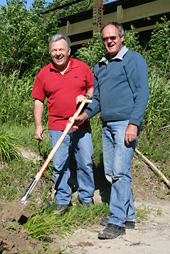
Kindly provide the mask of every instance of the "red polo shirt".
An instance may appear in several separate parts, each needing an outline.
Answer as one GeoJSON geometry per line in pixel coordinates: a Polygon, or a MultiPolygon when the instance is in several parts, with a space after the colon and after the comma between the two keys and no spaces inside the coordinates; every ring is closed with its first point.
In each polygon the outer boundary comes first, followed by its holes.
{"type": "MultiPolygon", "coordinates": [[[[77,109],[76,98],[79,95],[85,95],[87,90],[93,88],[93,84],[94,78],[92,73],[89,67],[83,62],[73,58],[70,58],[70,63],[68,68],[65,74],[63,75],[53,66],[52,62],[40,70],[35,80],[32,92],[32,97],[44,101],[45,97],[47,97],[47,102],[49,118],[49,129],[54,130],[64,130],[68,121],[69,117],[73,116],[77,109]]],[[[89,122],[87,121],[80,126],[81,129],[89,128],[90,126],[89,122]]]]}

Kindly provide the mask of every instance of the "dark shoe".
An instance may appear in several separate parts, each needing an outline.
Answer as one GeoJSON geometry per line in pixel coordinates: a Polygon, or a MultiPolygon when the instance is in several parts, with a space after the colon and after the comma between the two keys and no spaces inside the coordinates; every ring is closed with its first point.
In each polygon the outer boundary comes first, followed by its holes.
{"type": "Polygon", "coordinates": [[[56,204],[55,209],[54,207],[54,212],[57,212],[57,215],[61,215],[65,214],[63,213],[66,212],[66,211],[72,204],[71,203],[67,205],[60,204],[56,204]]]}
{"type": "Polygon", "coordinates": [[[112,239],[116,238],[120,235],[124,235],[126,234],[125,229],[125,227],[121,227],[117,225],[109,223],[108,223],[107,227],[103,230],[100,233],[99,231],[98,238],[101,239],[112,239]]]}
{"type": "Polygon", "coordinates": [[[134,229],[135,227],[135,221],[126,221],[125,225],[126,227],[126,229],[134,229]]]}
{"type": "Polygon", "coordinates": [[[102,218],[100,222],[100,226],[101,225],[106,227],[108,224],[108,219],[110,218],[102,218]]]}
{"type": "MultiPolygon", "coordinates": [[[[126,229],[134,229],[135,227],[135,221],[126,221],[125,225],[126,229]]],[[[105,226],[107,226],[108,222],[108,219],[110,218],[102,218],[100,222],[100,225],[105,226]]]]}
{"type": "Polygon", "coordinates": [[[79,199],[79,195],[77,198],[77,199],[81,205],[85,207],[90,208],[90,206],[94,203],[93,199],[91,202],[84,202],[79,199]]]}

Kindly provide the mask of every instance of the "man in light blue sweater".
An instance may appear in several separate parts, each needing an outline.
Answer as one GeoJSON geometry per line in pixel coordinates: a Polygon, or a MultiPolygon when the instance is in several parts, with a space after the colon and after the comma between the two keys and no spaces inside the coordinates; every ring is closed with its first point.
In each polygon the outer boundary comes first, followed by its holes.
{"type": "Polygon", "coordinates": [[[135,228],[135,215],[133,198],[131,188],[131,181],[132,181],[130,169],[135,149],[139,135],[141,123],[143,118],[149,97],[148,78],[148,74],[147,65],[144,59],[139,53],[128,50],[124,44],[124,30],[121,24],[114,22],[109,22],[102,27],[101,32],[101,37],[108,53],[105,55],[95,67],[94,72],[94,94],[92,99],[92,103],[88,105],[87,109],[75,120],[75,125],[79,125],[99,112],[101,112],[100,116],[103,123],[102,135],[103,151],[103,158],[105,174],[106,178],[111,184],[110,205],[109,203],[110,215],[109,219],[105,218],[101,219],[101,224],[107,227],[98,234],[99,239],[112,239],[125,234],[125,228],[135,228]]]}

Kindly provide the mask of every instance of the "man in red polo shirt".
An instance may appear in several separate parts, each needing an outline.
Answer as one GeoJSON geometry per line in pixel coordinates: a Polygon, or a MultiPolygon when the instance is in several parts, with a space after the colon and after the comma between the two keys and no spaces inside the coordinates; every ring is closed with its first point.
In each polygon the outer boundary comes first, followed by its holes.
{"type": "MultiPolygon", "coordinates": [[[[93,83],[94,79],[91,71],[85,63],[76,59],[70,58],[71,49],[70,48],[71,43],[69,38],[62,34],[56,34],[51,37],[49,44],[49,53],[51,57],[51,62],[46,66],[40,70],[35,80],[33,88],[32,95],[35,99],[34,107],[35,129],[35,133],[34,135],[37,140],[43,140],[43,135],[42,120],[44,100],[47,96],[47,102],[49,118],[48,117],[49,127],[49,135],[51,146],[53,148],[64,130],[69,119],[75,112],[77,108],[77,104],[83,100],[84,96],[91,98],[93,94],[93,83]]],[[[77,164],[78,197],[79,202],[87,207],[89,207],[93,201],[94,187],[94,182],[92,165],[93,145],[92,146],[91,131],[89,121],[87,121],[77,129],[71,128],[53,158],[53,173],[55,182],[56,196],[55,194],[56,202],[55,211],[62,211],[68,207],[71,203],[71,198],[72,192],[68,182],[70,175],[69,165],[70,151],[70,142],[72,145],[72,149],[74,153],[77,164]]]]}

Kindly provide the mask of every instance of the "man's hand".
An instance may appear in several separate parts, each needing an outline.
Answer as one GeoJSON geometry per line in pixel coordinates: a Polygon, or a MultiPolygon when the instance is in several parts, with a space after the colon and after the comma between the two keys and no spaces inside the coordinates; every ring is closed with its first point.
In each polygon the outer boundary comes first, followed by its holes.
{"type": "MultiPolygon", "coordinates": [[[[78,104],[82,102],[86,97],[87,96],[82,95],[78,95],[76,98],[76,104],[78,104]]],[[[86,93],[86,95],[88,95],[91,99],[93,96],[93,88],[89,89],[86,93]]]]}
{"type": "MultiPolygon", "coordinates": [[[[74,122],[73,128],[77,128],[77,126],[81,125],[83,122],[87,120],[89,116],[88,115],[86,112],[84,112],[76,118],[74,122]]],[[[69,122],[71,122],[72,118],[71,116],[69,119],[69,122]]]]}
{"type": "Polygon", "coordinates": [[[128,146],[129,144],[129,143],[135,140],[136,140],[137,136],[138,128],[138,126],[131,124],[129,124],[126,130],[125,135],[125,141],[128,146]]]}
{"type": "Polygon", "coordinates": [[[82,102],[86,97],[84,95],[80,95],[76,97],[76,104],[78,104],[82,102]]]}
{"type": "Polygon", "coordinates": [[[36,127],[34,134],[35,139],[42,141],[43,139],[43,131],[42,126],[38,126],[40,127],[36,127]]]}

